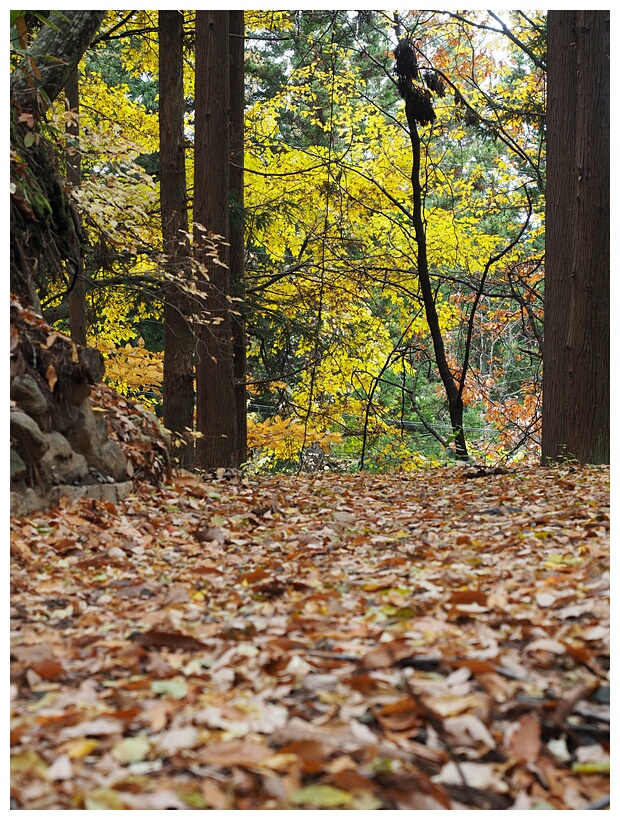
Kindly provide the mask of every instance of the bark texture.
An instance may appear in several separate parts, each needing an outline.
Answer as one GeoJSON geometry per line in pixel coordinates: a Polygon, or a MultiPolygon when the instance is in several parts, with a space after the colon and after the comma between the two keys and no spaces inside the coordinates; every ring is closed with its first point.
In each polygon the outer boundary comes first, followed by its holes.
{"type": "Polygon", "coordinates": [[[610,253],[609,220],[610,138],[609,11],[549,11],[548,22],[548,112],[545,313],[542,456],[544,465],[563,458],[575,458],[581,463],[609,463],[610,454],[610,325],[610,253]]]}
{"type": "MultiPolygon", "coordinates": [[[[81,255],[76,259],[76,269],[69,293],[69,305],[71,338],[77,343],[85,346],[87,329],[84,270],[83,259],[81,255]]],[[[68,121],[66,128],[67,145],[66,158],[66,166],[67,184],[77,188],[81,183],[81,154],[77,147],[79,140],[79,125],[77,121],[68,121]]],[[[71,74],[65,86],[66,108],[70,111],[74,111],[79,116],[79,86],[78,71],[77,66],[71,74]]]]}
{"type": "Polygon", "coordinates": [[[193,461],[193,440],[192,436],[194,405],[193,369],[194,334],[187,317],[191,310],[184,287],[189,273],[189,260],[187,194],[185,163],[183,64],[183,14],[178,11],[163,11],[159,12],[159,120],[160,142],[160,190],[162,229],[167,278],[165,290],[164,321],[165,340],[163,394],[164,425],[186,444],[178,453],[182,466],[190,466],[193,461]]]}
{"type": "Polygon", "coordinates": [[[421,148],[413,101],[410,95],[406,96],[406,114],[409,127],[413,158],[412,173],[411,177],[413,193],[413,220],[418,256],[418,277],[427,321],[431,335],[437,367],[445,389],[454,441],[455,454],[458,460],[468,460],[467,447],[463,429],[463,405],[462,394],[449,366],[429,273],[426,237],[422,209],[422,191],[420,179],[421,157],[421,148]]]}
{"type": "Polygon", "coordinates": [[[32,140],[38,121],[66,84],[103,20],[105,11],[65,11],[52,17],[56,28],[44,25],[31,47],[29,54],[12,73],[10,81],[11,105],[11,145],[15,152],[11,159],[10,254],[10,290],[27,300],[37,311],[41,310],[39,295],[50,281],[80,274],[81,232],[79,222],[65,192],[54,148],[46,139],[32,140]],[[22,114],[32,114],[32,122],[23,119],[22,114]]]}
{"type": "Polygon", "coordinates": [[[205,232],[196,229],[194,243],[198,257],[205,267],[205,276],[201,284],[204,295],[205,317],[198,332],[196,373],[197,385],[196,409],[197,429],[201,435],[196,444],[196,464],[202,468],[233,467],[238,465],[236,405],[232,338],[228,241],[229,237],[229,162],[230,158],[229,11],[196,11],[196,53],[194,219],[216,241],[219,263],[207,253],[201,254],[201,243],[205,232]]]}
{"type": "Polygon", "coordinates": [[[11,95],[18,100],[22,110],[26,110],[38,116],[42,115],[61,92],[86,49],[87,49],[105,16],[106,11],[82,11],[71,10],[59,12],[51,17],[55,27],[44,26],[32,45],[29,55],[12,74],[10,83],[11,95]]]}
{"type": "MultiPolygon", "coordinates": [[[[244,300],[245,294],[244,280],[245,272],[244,215],[244,37],[244,11],[229,11],[230,57],[230,105],[231,115],[230,138],[230,260],[231,294],[239,300],[244,300]]],[[[234,366],[238,448],[237,459],[238,465],[247,462],[246,361],[246,342],[244,312],[244,301],[234,304],[231,318],[234,352],[234,366]]]]}

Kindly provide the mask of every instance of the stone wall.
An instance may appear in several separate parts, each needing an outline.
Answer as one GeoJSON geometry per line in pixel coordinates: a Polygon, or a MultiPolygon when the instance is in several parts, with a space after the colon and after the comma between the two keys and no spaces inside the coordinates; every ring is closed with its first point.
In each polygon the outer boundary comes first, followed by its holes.
{"type": "Polygon", "coordinates": [[[24,515],[34,509],[57,503],[63,495],[72,498],[82,495],[115,501],[130,492],[132,485],[128,471],[128,460],[120,443],[111,436],[105,413],[91,403],[91,386],[100,382],[104,374],[103,358],[97,350],[77,346],[71,339],[53,330],[33,310],[16,299],[11,299],[10,405],[10,459],[11,515],[24,515]]]}

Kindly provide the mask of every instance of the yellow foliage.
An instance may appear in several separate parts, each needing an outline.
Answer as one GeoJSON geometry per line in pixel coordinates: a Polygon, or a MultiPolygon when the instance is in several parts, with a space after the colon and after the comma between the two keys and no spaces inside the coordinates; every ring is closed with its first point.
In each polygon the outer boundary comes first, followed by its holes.
{"type": "Polygon", "coordinates": [[[146,406],[153,405],[158,402],[163,380],[163,354],[150,351],[145,348],[143,339],[139,339],[136,347],[129,344],[120,347],[100,348],[104,356],[106,369],[105,378],[106,383],[122,394],[131,397],[139,397],[141,402],[146,406]],[[155,393],[155,396],[147,396],[146,393],[155,393]]]}
{"type": "Polygon", "coordinates": [[[264,421],[258,421],[250,415],[248,419],[248,448],[260,451],[260,455],[268,457],[273,464],[279,460],[286,461],[291,461],[299,458],[302,448],[318,443],[324,451],[328,453],[331,444],[341,442],[343,437],[338,433],[326,433],[310,427],[297,418],[283,418],[278,415],[264,421]]]}

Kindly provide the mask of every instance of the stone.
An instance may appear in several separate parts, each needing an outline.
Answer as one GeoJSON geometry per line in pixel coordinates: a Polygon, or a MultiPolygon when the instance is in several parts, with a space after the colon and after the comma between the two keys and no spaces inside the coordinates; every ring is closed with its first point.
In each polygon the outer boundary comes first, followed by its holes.
{"type": "Polygon", "coordinates": [[[18,376],[26,372],[27,368],[27,364],[21,351],[17,350],[12,352],[10,358],[10,379],[12,380],[18,376]]]}
{"type": "Polygon", "coordinates": [[[89,384],[81,384],[76,383],[72,384],[69,399],[70,403],[75,406],[80,406],[87,399],[91,392],[91,388],[89,384]]]}
{"type": "Polygon", "coordinates": [[[10,394],[11,398],[19,405],[19,407],[36,420],[40,427],[42,425],[42,419],[48,411],[48,402],[35,378],[32,375],[26,374],[15,376],[11,383],[10,394]]]}
{"type": "Polygon", "coordinates": [[[23,517],[29,515],[34,511],[47,508],[58,504],[63,499],[70,503],[82,497],[110,502],[115,504],[130,495],[134,484],[130,481],[116,484],[71,486],[63,485],[55,486],[46,493],[27,488],[24,492],[10,492],[10,516],[23,517]]]}
{"type": "Polygon", "coordinates": [[[48,435],[49,448],[40,463],[41,471],[51,484],[74,484],[82,481],[86,483],[92,482],[86,459],[83,455],[74,452],[66,438],[60,432],[53,432],[48,435]]]}
{"type": "Polygon", "coordinates": [[[85,402],[79,409],[78,415],[74,423],[65,431],[65,436],[75,451],[83,455],[91,466],[100,468],[102,461],[101,444],[102,436],[95,415],[89,402],[85,402]]]}
{"type": "Polygon", "coordinates": [[[67,396],[64,396],[62,400],[58,403],[57,411],[53,413],[52,420],[52,427],[54,431],[64,433],[74,425],[79,417],[80,413],[80,407],[72,404],[67,396]]]}
{"type": "Polygon", "coordinates": [[[10,450],[10,478],[11,482],[16,482],[26,477],[27,473],[26,464],[17,452],[12,447],[10,450]]]}
{"type": "Polygon", "coordinates": [[[105,371],[105,366],[103,357],[100,351],[94,348],[88,347],[80,350],[79,355],[79,361],[84,379],[90,384],[96,384],[102,381],[105,371]]]}
{"type": "Polygon", "coordinates": [[[127,459],[119,443],[113,439],[110,439],[103,444],[101,449],[103,460],[103,472],[112,476],[115,481],[124,481],[128,478],[127,469],[127,459]]]}
{"type": "Polygon", "coordinates": [[[127,460],[118,442],[108,437],[108,432],[105,420],[100,414],[94,412],[89,402],[85,402],[80,408],[80,412],[75,424],[65,432],[65,436],[75,451],[83,455],[87,460],[89,467],[94,468],[106,478],[109,474],[115,481],[125,481],[127,477],[127,460]]]}
{"type": "Polygon", "coordinates": [[[12,438],[17,441],[20,447],[22,454],[34,462],[39,462],[49,448],[50,444],[48,435],[43,432],[35,420],[31,418],[28,414],[20,410],[15,410],[11,409],[10,416],[10,433],[12,438]]]}

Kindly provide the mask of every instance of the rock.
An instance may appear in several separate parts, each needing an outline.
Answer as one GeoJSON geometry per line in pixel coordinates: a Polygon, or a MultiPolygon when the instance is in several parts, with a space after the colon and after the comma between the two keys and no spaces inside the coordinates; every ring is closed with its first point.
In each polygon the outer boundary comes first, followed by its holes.
{"type": "Polygon", "coordinates": [[[25,373],[27,369],[27,365],[23,355],[18,351],[15,353],[11,353],[10,362],[10,379],[11,381],[16,377],[25,373]]]}
{"type": "Polygon", "coordinates": [[[51,484],[72,484],[83,482],[87,484],[92,482],[86,459],[83,455],[74,452],[66,438],[60,432],[53,432],[48,435],[49,448],[40,463],[41,472],[51,484]]]}
{"type": "Polygon", "coordinates": [[[11,447],[10,454],[10,478],[11,482],[17,482],[26,477],[27,473],[26,464],[17,452],[11,447]]]}
{"type": "Polygon", "coordinates": [[[22,492],[10,492],[10,516],[21,517],[29,515],[34,511],[48,508],[59,503],[63,498],[70,502],[82,497],[115,503],[127,497],[133,489],[133,484],[130,480],[122,483],[113,484],[72,486],[60,485],[53,487],[46,493],[29,488],[22,492]]]}
{"type": "Polygon", "coordinates": [[[82,374],[86,382],[90,384],[96,384],[102,381],[105,371],[105,366],[102,354],[95,348],[88,347],[80,350],[79,355],[79,361],[81,368],[82,374]]]}
{"type": "Polygon", "coordinates": [[[75,424],[80,414],[80,406],[76,406],[71,402],[69,397],[65,395],[60,403],[59,402],[52,415],[52,429],[63,434],[75,424]]]}
{"type": "Polygon", "coordinates": [[[79,415],[75,423],[66,431],[65,436],[75,451],[85,457],[90,467],[101,473],[104,478],[110,476],[117,481],[125,481],[127,477],[127,459],[117,441],[109,438],[105,421],[100,414],[94,412],[89,402],[84,402],[80,408],[79,415]]]}
{"type": "Polygon", "coordinates": [[[74,383],[71,387],[69,398],[70,403],[75,406],[80,406],[87,399],[91,392],[91,388],[89,384],[80,384],[74,383]]]}
{"type": "Polygon", "coordinates": [[[23,411],[12,409],[10,413],[10,427],[11,437],[17,441],[20,446],[22,455],[36,463],[40,461],[49,448],[49,438],[41,429],[36,421],[23,411]]]}
{"type": "Polygon", "coordinates": [[[98,424],[91,406],[88,402],[84,402],[79,408],[76,420],[67,430],[65,436],[75,451],[83,455],[91,466],[100,468],[102,462],[101,445],[104,433],[98,424]]]}
{"type": "Polygon", "coordinates": [[[10,394],[11,398],[18,404],[20,408],[37,421],[40,427],[44,426],[43,420],[48,410],[48,402],[35,378],[32,375],[26,374],[15,376],[11,383],[10,394]]]}
{"type": "Polygon", "coordinates": [[[128,478],[127,467],[127,459],[119,443],[112,439],[110,439],[103,444],[101,449],[103,461],[103,472],[112,476],[115,481],[124,481],[128,478]]]}

